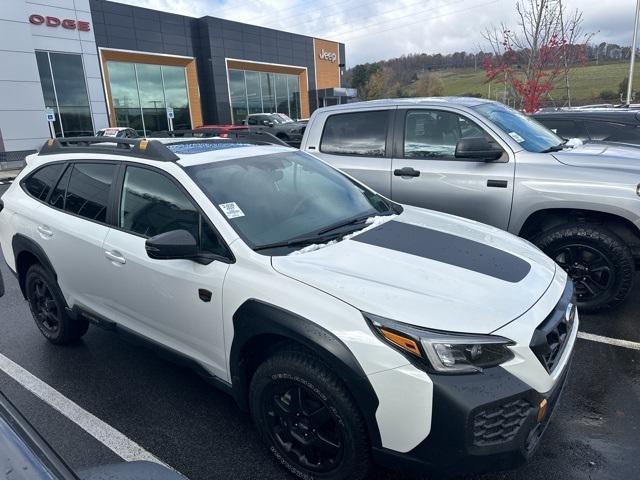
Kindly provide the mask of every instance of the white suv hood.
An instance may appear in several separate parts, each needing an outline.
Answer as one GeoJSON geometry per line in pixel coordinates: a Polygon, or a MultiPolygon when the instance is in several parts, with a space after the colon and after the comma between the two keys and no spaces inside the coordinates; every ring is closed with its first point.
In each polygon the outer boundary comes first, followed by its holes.
{"type": "Polygon", "coordinates": [[[534,305],[549,287],[555,274],[555,263],[528,242],[495,228],[465,219],[422,209],[406,206],[402,214],[381,225],[335,244],[307,253],[271,258],[276,271],[310,285],[342,300],[363,311],[414,325],[441,330],[474,333],[490,333],[521,315],[534,305]]]}

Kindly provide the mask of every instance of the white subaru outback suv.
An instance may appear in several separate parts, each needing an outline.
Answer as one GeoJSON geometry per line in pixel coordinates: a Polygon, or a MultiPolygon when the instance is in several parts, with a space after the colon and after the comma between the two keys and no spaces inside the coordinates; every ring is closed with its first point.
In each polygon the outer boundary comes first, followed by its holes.
{"type": "Polygon", "coordinates": [[[153,140],[110,139],[108,145],[103,138],[50,140],[29,163],[2,198],[0,240],[4,257],[17,278],[40,331],[50,342],[61,344],[80,339],[91,323],[136,335],[187,360],[212,382],[231,393],[242,408],[248,409],[271,452],[284,467],[300,478],[362,479],[373,463],[400,468],[449,472],[506,468],[526,460],[538,444],[567,377],[578,326],[572,286],[563,270],[530,243],[495,228],[449,215],[394,203],[311,155],[288,147],[209,139],[164,144],[153,140]]]}

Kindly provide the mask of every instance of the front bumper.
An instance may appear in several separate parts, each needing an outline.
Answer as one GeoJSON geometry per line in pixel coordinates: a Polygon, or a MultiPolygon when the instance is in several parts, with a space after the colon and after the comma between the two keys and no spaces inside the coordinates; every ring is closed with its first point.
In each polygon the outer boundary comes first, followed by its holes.
{"type": "Polygon", "coordinates": [[[503,470],[516,467],[524,463],[534,452],[556,408],[570,369],[570,361],[553,388],[544,394],[539,393],[501,367],[488,369],[479,375],[460,375],[456,376],[430,375],[433,382],[433,406],[431,431],[427,438],[408,453],[400,453],[384,448],[374,448],[374,457],[377,462],[388,467],[421,472],[427,471],[445,472],[449,474],[503,470]],[[543,418],[538,418],[540,406],[544,399],[548,403],[543,418]]]}

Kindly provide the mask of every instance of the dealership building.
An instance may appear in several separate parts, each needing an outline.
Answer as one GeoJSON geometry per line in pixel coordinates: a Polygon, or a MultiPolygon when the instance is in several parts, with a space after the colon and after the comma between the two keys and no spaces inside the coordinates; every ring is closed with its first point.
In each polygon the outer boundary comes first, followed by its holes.
{"type": "Polygon", "coordinates": [[[102,0],[11,0],[2,3],[0,17],[0,162],[22,160],[25,154],[37,148],[51,135],[64,136],[88,135],[107,126],[131,127],[145,134],[170,128],[169,116],[174,129],[192,129],[203,125],[241,123],[250,113],[283,112],[293,118],[306,118],[318,107],[344,102],[356,95],[352,89],[343,88],[341,81],[345,62],[345,44],[226,20],[209,16],[194,18],[102,0]]]}

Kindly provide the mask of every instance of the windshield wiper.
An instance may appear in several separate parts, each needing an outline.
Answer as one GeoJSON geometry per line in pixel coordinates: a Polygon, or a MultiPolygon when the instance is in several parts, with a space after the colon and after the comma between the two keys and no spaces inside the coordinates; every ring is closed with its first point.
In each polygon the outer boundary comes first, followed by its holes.
{"type": "Polygon", "coordinates": [[[316,234],[321,235],[333,231],[337,230],[341,228],[366,222],[367,219],[376,216],[376,212],[371,212],[365,215],[360,215],[343,220],[334,224],[328,226],[317,231],[316,234]]]}
{"type": "Polygon", "coordinates": [[[266,250],[276,248],[293,247],[303,245],[309,245],[317,243],[325,243],[341,236],[342,234],[323,235],[317,234],[311,235],[298,237],[285,241],[272,243],[258,246],[252,249],[256,251],[266,250]]]}
{"type": "Polygon", "coordinates": [[[568,140],[564,140],[564,141],[557,145],[553,146],[541,151],[540,153],[548,153],[560,151],[564,149],[566,144],[568,140]]]}

